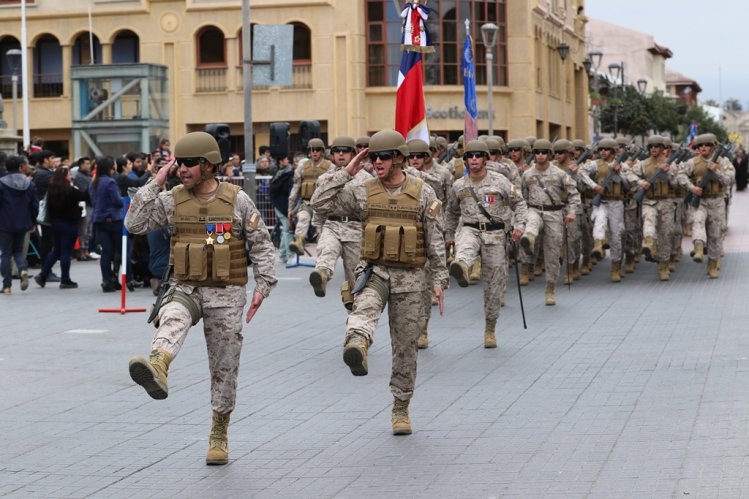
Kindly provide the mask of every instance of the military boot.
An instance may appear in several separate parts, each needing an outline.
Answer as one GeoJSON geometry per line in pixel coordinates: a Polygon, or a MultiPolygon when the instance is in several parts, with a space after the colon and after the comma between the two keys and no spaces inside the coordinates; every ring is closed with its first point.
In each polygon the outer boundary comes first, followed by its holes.
{"type": "Polygon", "coordinates": [[[424,329],[420,335],[417,340],[417,347],[420,349],[427,349],[429,341],[428,340],[428,327],[429,319],[427,318],[424,329]]]}
{"type": "Polygon", "coordinates": [[[484,348],[496,348],[497,344],[495,332],[496,324],[496,319],[486,319],[485,323],[484,340],[484,348]]]}
{"type": "Polygon", "coordinates": [[[326,286],[330,276],[329,270],[319,267],[312,271],[309,277],[309,281],[313,288],[314,292],[317,297],[325,297],[326,293],[326,286]]]}
{"type": "Polygon", "coordinates": [[[555,282],[547,282],[545,290],[545,304],[548,306],[552,306],[556,304],[555,299],[555,282]]]}
{"type": "Polygon", "coordinates": [[[391,420],[393,432],[394,435],[408,435],[412,433],[410,416],[409,413],[409,400],[402,401],[395,398],[392,410],[391,420]]]}
{"type": "Polygon", "coordinates": [[[348,365],[353,375],[358,376],[363,376],[368,374],[367,360],[368,342],[366,338],[358,334],[353,334],[348,338],[344,347],[343,358],[344,362],[348,365]]]}
{"type": "Polygon", "coordinates": [[[668,260],[668,264],[669,272],[671,273],[675,272],[677,265],[678,261],[678,257],[674,254],[675,255],[671,255],[670,259],[668,260]]]}
{"type": "Polygon", "coordinates": [[[223,415],[215,411],[213,413],[211,431],[209,437],[209,449],[206,456],[206,465],[223,465],[228,463],[228,436],[227,434],[230,417],[230,413],[223,415]]]}
{"type": "Polygon", "coordinates": [[[692,224],[690,223],[685,223],[682,228],[682,230],[683,236],[687,237],[691,237],[692,235],[692,224]]]}
{"type": "Polygon", "coordinates": [[[455,259],[449,268],[449,272],[452,277],[456,279],[460,287],[467,287],[469,283],[468,266],[463,262],[455,259]]]}
{"type": "Polygon", "coordinates": [[[530,234],[524,233],[520,240],[520,244],[523,249],[527,254],[532,255],[534,251],[535,241],[535,236],[530,234]]]}
{"type": "Polygon", "coordinates": [[[474,262],[471,267],[469,275],[469,284],[475,284],[480,282],[481,274],[481,259],[479,256],[474,262]]]}
{"type": "Polygon", "coordinates": [[[519,267],[519,283],[522,287],[528,285],[529,281],[529,265],[525,264],[518,263],[519,267]]]}
{"type": "Polygon", "coordinates": [[[576,281],[580,279],[581,275],[580,263],[577,259],[572,265],[571,270],[573,281],[576,281]]]}
{"type": "Polygon", "coordinates": [[[655,249],[654,239],[650,236],[645,236],[642,247],[642,252],[645,257],[645,259],[649,261],[653,261],[654,256],[656,252],[655,249]]]}
{"type": "Polygon", "coordinates": [[[594,243],[593,250],[592,248],[591,256],[599,260],[603,258],[604,254],[603,241],[599,240],[595,240],[594,243]]]}
{"type": "Polygon", "coordinates": [[[293,252],[299,255],[304,255],[304,237],[300,235],[294,237],[293,241],[289,243],[289,249],[293,252]]]}
{"type": "Polygon", "coordinates": [[[160,400],[168,397],[167,371],[173,356],[164,350],[158,349],[151,350],[148,360],[141,356],[132,357],[129,363],[129,370],[132,380],[144,388],[151,397],[160,400]]]}
{"type": "Polygon", "coordinates": [[[694,242],[694,249],[692,253],[692,257],[694,261],[698,263],[702,263],[704,258],[704,243],[698,240],[694,242]]]}
{"type": "Polygon", "coordinates": [[[669,262],[667,261],[663,261],[665,262],[659,262],[658,266],[659,278],[662,281],[668,281],[670,278],[669,266],[669,262]]]}
{"type": "Polygon", "coordinates": [[[580,270],[580,274],[583,275],[588,275],[591,271],[591,258],[588,256],[584,256],[586,257],[583,257],[582,265],[580,270]]]}
{"type": "Polygon", "coordinates": [[[621,263],[619,262],[612,262],[611,267],[611,271],[610,276],[611,282],[617,283],[621,281],[621,273],[620,275],[621,267],[621,263]]]}
{"type": "Polygon", "coordinates": [[[624,269],[626,273],[633,273],[635,270],[635,266],[634,255],[628,254],[625,255],[624,269]]]}
{"type": "Polygon", "coordinates": [[[540,257],[536,262],[534,268],[533,275],[537,277],[538,276],[542,275],[544,272],[544,262],[540,257]]]}
{"type": "Polygon", "coordinates": [[[710,279],[715,279],[719,278],[720,271],[719,266],[719,261],[710,259],[708,259],[707,273],[710,279]]]}

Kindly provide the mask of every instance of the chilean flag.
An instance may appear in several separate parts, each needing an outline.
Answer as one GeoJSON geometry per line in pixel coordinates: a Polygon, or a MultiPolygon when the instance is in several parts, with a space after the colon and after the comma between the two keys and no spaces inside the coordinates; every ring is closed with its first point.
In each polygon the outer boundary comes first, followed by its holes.
{"type": "Polygon", "coordinates": [[[404,51],[401,60],[397,84],[395,129],[403,135],[407,142],[414,139],[420,139],[429,144],[430,137],[427,125],[423,85],[422,55],[420,52],[404,51]]]}

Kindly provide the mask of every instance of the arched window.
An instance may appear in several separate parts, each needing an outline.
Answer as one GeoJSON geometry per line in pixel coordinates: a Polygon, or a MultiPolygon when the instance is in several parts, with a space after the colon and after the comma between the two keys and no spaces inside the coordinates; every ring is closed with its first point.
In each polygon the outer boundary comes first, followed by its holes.
{"type": "Polygon", "coordinates": [[[225,38],[223,32],[214,26],[209,26],[200,30],[197,35],[197,67],[226,67],[226,51],[225,38]]]}
{"type": "Polygon", "coordinates": [[[139,36],[130,30],[123,30],[116,35],[112,47],[112,63],[136,63],[140,62],[139,55],[139,36]]]}
{"type": "Polygon", "coordinates": [[[89,32],[83,32],[75,39],[72,56],[73,65],[102,64],[102,52],[101,45],[97,36],[96,35],[90,36],[89,32]],[[93,41],[93,51],[92,48],[91,41],[93,41]]]}
{"type": "MultiPolygon", "coordinates": [[[[0,92],[7,100],[12,94],[12,81],[13,69],[7,54],[9,50],[20,50],[20,42],[15,38],[11,36],[5,36],[0,41],[0,92]]],[[[17,65],[15,69],[15,74],[20,75],[20,57],[16,57],[17,65]]],[[[22,91],[22,86],[19,79],[17,83],[17,95],[21,97],[22,91]]]]}
{"type": "Polygon", "coordinates": [[[61,96],[63,92],[62,73],[62,50],[59,41],[52,34],[45,34],[38,39],[34,47],[33,58],[33,97],[56,97],[61,96]]]}
{"type": "Polygon", "coordinates": [[[294,88],[311,88],[312,84],[311,71],[312,66],[311,33],[310,29],[304,24],[300,22],[292,22],[293,30],[293,72],[292,79],[294,88]]]}

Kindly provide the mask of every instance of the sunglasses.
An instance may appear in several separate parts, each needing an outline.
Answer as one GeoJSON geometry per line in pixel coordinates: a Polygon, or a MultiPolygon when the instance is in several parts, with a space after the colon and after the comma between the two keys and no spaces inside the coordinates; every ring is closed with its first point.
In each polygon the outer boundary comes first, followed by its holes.
{"type": "Polygon", "coordinates": [[[422,159],[427,157],[428,155],[428,153],[418,152],[414,153],[410,153],[409,158],[422,159]]]}
{"type": "Polygon", "coordinates": [[[377,160],[385,161],[392,160],[394,156],[393,152],[389,151],[383,152],[372,152],[368,154],[369,158],[371,162],[375,162],[377,160]]]}
{"type": "Polygon", "coordinates": [[[483,152],[467,152],[466,154],[465,152],[465,157],[469,159],[474,158],[483,158],[485,157],[485,153],[483,152]]]}
{"type": "Polygon", "coordinates": [[[664,145],[662,144],[651,144],[646,147],[649,149],[657,147],[664,147],[664,145]]]}
{"type": "Polygon", "coordinates": [[[702,144],[701,144],[697,147],[711,147],[714,145],[711,143],[704,143],[702,144]]]}
{"type": "Polygon", "coordinates": [[[331,149],[331,153],[342,153],[353,152],[351,148],[347,147],[334,147],[332,148],[331,149]]]}
{"type": "Polygon", "coordinates": [[[204,158],[198,157],[188,157],[184,158],[176,158],[176,162],[180,165],[188,167],[193,167],[198,165],[205,161],[204,158]]]}
{"type": "Polygon", "coordinates": [[[522,151],[522,148],[509,148],[508,150],[511,152],[518,152],[522,151]]]}
{"type": "Polygon", "coordinates": [[[356,147],[359,149],[363,149],[368,147],[368,144],[356,144],[356,147]]]}
{"type": "Polygon", "coordinates": [[[309,150],[312,152],[321,152],[325,149],[316,147],[309,150]]]}
{"type": "Polygon", "coordinates": [[[546,150],[534,150],[534,154],[539,154],[550,155],[550,151],[546,150]]]}

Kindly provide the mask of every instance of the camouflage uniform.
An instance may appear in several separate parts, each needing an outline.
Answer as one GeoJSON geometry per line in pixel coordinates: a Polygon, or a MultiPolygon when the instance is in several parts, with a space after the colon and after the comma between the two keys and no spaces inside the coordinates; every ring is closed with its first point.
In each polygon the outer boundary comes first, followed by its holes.
{"type": "MultiPolygon", "coordinates": [[[[211,377],[211,395],[213,410],[221,414],[227,414],[233,410],[235,403],[239,359],[242,343],[242,315],[246,300],[246,286],[205,287],[182,284],[172,278],[169,284],[189,296],[202,313],[211,377]]],[[[231,231],[234,238],[242,235],[249,244],[255,282],[255,290],[266,298],[276,283],[274,256],[275,251],[266,226],[253,202],[243,191],[239,191],[236,200],[231,231]],[[250,221],[254,214],[258,215],[257,227],[253,229],[250,221]]],[[[158,183],[152,182],[137,191],[125,221],[126,228],[133,234],[142,234],[169,226],[174,230],[171,220],[175,207],[172,191],[162,191],[158,183]]],[[[152,348],[166,351],[174,358],[178,353],[192,324],[191,314],[184,305],[176,301],[170,301],[159,310],[159,326],[152,341],[152,348]]]]}
{"type": "Polygon", "coordinates": [[[300,204],[301,190],[304,172],[306,167],[318,168],[324,166],[331,166],[330,161],[323,159],[317,164],[313,163],[311,159],[307,159],[300,162],[294,173],[293,186],[288,199],[288,213],[295,213],[296,217],[296,226],[294,232],[295,238],[306,238],[313,215],[312,209],[307,201],[302,199],[300,204]]]}
{"type": "Polygon", "coordinates": [[[506,288],[507,272],[507,260],[505,252],[506,234],[512,227],[524,229],[527,219],[527,209],[526,204],[519,191],[505,176],[488,170],[486,175],[476,182],[468,176],[458,179],[449,191],[448,202],[445,212],[446,239],[455,241],[455,262],[462,262],[469,268],[479,255],[482,259],[482,274],[481,278],[484,283],[484,313],[487,320],[496,320],[500,314],[500,291],[506,288]],[[478,199],[495,222],[502,222],[505,227],[492,229],[485,227],[492,224],[481,211],[470,192],[472,187],[478,199]],[[455,236],[459,220],[463,224],[455,236]]]}
{"type": "MultiPolygon", "coordinates": [[[[583,249],[583,231],[585,227],[586,216],[582,208],[580,213],[578,214],[573,222],[568,225],[568,244],[566,250],[566,261],[568,265],[572,265],[576,273],[579,264],[583,249]]],[[[581,196],[581,204],[582,202],[582,193],[587,189],[592,188],[595,184],[589,176],[582,174],[581,169],[573,160],[568,160],[567,164],[556,163],[556,166],[569,175],[575,183],[578,191],[581,196]]]]}
{"type": "MultiPolygon", "coordinates": [[[[429,265],[434,282],[443,289],[447,288],[448,278],[445,262],[445,253],[441,211],[433,189],[423,182],[419,202],[419,218],[424,227],[425,247],[428,262],[425,266],[403,268],[377,264],[372,267],[373,273],[386,287],[385,297],[369,285],[356,294],[353,309],[347,320],[346,340],[355,335],[363,337],[369,345],[373,344],[375,329],[386,304],[388,307],[392,352],[391,391],[396,400],[410,400],[413,395],[416,375],[417,353],[417,339],[424,329],[429,306],[423,296],[428,277],[427,265],[429,265]]],[[[366,184],[350,182],[353,178],[346,169],[342,169],[322,179],[312,198],[312,205],[315,209],[324,210],[337,206],[351,215],[366,221],[368,214],[368,198],[366,184]]],[[[404,189],[405,184],[389,194],[397,195],[404,189]]],[[[358,275],[365,267],[363,261],[357,268],[358,275]]],[[[417,181],[407,175],[407,182],[417,181]]]]}

